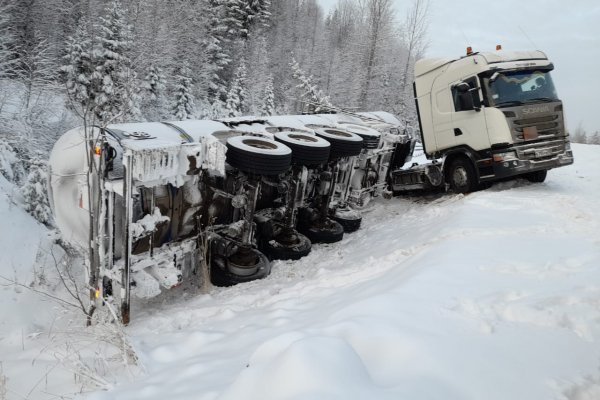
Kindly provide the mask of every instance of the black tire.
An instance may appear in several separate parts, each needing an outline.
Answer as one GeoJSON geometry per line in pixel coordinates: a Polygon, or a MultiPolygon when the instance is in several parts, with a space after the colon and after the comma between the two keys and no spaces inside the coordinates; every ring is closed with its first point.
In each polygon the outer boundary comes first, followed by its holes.
{"type": "Polygon", "coordinates": [[[305,236],[297,232],[294,232],[292,240],[289,238],[273,238],[265,242],[262,249],[265,254],[272,260],[297,260],[309,254],[312,246],[311,241],[305,236]]]}
{"type": "Polygon", "coordinates": [[[451,162],[447,171],[446,178],[451,190],[456,193],[467,193],[475,191],[478,185],[476,173],[472,163],[468,159],[460,157],[455,159],[451,162]]]}
{"type": "Polygon", "coordinates": [[[356,124],[346,123],[348,124],[343,124],[345,130],[356,134],[360,136],[363,140],[363,149],[378,149],[380,140],[381,133],[374,129],[369,127],[356,124]]]}
{"type": "Polygon", "coordinates": [[[335,160],[344,157],[350,157],[359,155],[361,153],[363,145],[363,139],[358,135],[342,129],[332,128],[315,128],[316,135],[328,141],[331,145],[330,156],[330,160],[335,160]]]}
{"type": "Polygon", "coordinates": [[[309,225],[299,224],[297,228],[299,232],[305,235],[313,243],[335,243],[343,239],[344,230],[341,224],[329,218],[327,218],[324,223],[316,223],[309,225]]]}
{"type": "Polygon", "coordinates": [[[333,219],[337,222],[342,226],[345,233],[351,233],[356,231],[360,228],[362,220],[362,218],[354,219],[346,219],[334,216],[333,219]]]}
{"type": "Polygon", "coordinates": [[[285,131],[283,132],[278,132],[274,134],[275,140],[283,143],[292,150],[292,164],[302,166],[311,166],[325,164],[329,159],[331,144],[323,138],[300,131],[285,131]]]}
{"type": "Polygon", "coordinates": [[[531,172],[524,175],[524,176],[529,182],[536,183],[540,183],[544,182],[547,176],[547,170],[541,170],[539,171],[531,172]]]}
{"type": "Polygon", "coordinates": [[[263,279],[271,273],[271,265],[267,257],[262,253],[255,249],[246,249],[246,253],[243,257],[251,260],[253,262],[241,264],[236,263],[236,257],[240,252],[234,254],[228,257],[217,255],[213,255],[211,261],[211,266],[210,275],[212,284],[219,287],[226,287],[259,279],[263,279]],[[245,269],[248,273],[240,274],[245,269]],[[235,271],[239,273],[231,272],[235,271]]]}
{"type": "Polygon", "coordinates": [[[227,140],[227,148],[226,159],[228,164],[244,172],[262,175],[278,175],[287,171],[291,165],[292,153],[291,149],[283,144],[269,139],[251,136],[235,136],[227,140]]]}

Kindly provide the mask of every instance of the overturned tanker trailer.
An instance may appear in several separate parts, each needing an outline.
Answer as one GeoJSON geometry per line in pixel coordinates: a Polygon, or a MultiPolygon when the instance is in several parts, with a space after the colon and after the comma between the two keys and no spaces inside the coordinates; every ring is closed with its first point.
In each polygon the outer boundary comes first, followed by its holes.
{"type": "MultiPolygon", "coordinates": [[[[363,138],[345,127],[339,119],[325,115],[227,119],[218,121],[181,121],[157,123],[132,123],[74,129],[64,134],[56,143],[50,157],[49,196],[56,222],[65,240],[86,253],[91,300],[101,304],[119,304],[120,316],[124,323],[129,323],[131,297],[149,298],[188,279],[201,283],[208,278],[216,286],[227,286],[262,278],[271,273],[270,259],[296,259],[309,253],[312,241],[333,242],[341,239],[345,227],[335,220],[352,214],[348,199],[353,190],[366,190],[371,197],[381,191],[376,181],[352,179],[354,173],[367,174],[360,159],[363,149],[363,138]],[[335,212],[339,209],[348,210],[350,214],[335,212]]],[[[402,139],[397,142],[410,146],[409,141],[402,139]]]]}

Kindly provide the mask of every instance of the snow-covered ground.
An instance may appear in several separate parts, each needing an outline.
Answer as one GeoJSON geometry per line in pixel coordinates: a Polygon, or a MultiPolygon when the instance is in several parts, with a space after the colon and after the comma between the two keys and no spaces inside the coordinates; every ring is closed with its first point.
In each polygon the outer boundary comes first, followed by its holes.
{"type": "MultiPolygon", "coordinates": [[[[574,145],[575,165],[551,171],[545,184],[530,184],[521,180],[497,184],[488,190],[468,195],[443,195],[374,201],[364,213],[363,228],[336,244],[315,246],[311,254],[298,262],[275,262],[272,275],[264,280],[195,296],[180,288],[158,299],[134,304],[133,320],[125,332],[140,359],[130,375],[101,370],[113,364],[100,354],[98,365],[107,386],[116,379],[120,383],[110,390],[91,394],[92,399],[468,399],[600,399],[600,146],[574,145]]],[[[54,372],[58,379],[39,383],[39,359],[51,358],[44,349],[52,335],[52,319],[33,310],[49,310],[58,306],[29,292],[0,286],[0,358],[9,398],[51,398],[50,394],[72,393],[82,382],[73,382],[73,374],[54,372]]],[[[1,194],[0,211],[4,226],[1,243],[2,275],[14,270],[30,274],[43,230],[11,207],[1,194]]],[[[61,364],[48,364],[46,368],[69,371],[61,364]]]]}

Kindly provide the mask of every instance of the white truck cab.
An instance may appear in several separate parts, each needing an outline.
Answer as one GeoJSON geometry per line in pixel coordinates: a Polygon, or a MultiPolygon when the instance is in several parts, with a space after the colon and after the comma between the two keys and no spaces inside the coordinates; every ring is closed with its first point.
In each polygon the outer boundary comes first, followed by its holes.
{"type": "Polygon", "coordinates": [[[511,176],[522,175],[532,181],[540,182],[545,179],[547,170],[574,163],[565,127],[562,103],[558,97],[550,74],[554,66],[542,51],[503,51],[475,53],[469,49],[466,56],[459,59],[423,59],[416,62],[414,89],[424,151],[429,159],[444,158],[443,171],[445,180],[455,192],[468,192],[476,189],[480,184],[511,176]]]}

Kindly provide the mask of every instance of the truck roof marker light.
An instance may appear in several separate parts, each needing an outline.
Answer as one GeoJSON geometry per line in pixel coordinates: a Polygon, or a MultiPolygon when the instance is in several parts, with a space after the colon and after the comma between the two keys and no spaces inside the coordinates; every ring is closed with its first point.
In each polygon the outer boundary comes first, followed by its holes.
{"type": "Polygon", "coordinates": [[[95,146],[94,152],[96,156],[97,155],[100,156],[101,154],[101,147],[99,146],[95,146]]]}
{"type": "Polygon", "coordinates": [[[502,50],[502,45],[498,44],[496,46],[496,51],[498,51],[502,50]]]}
{"type": "Polygon", "coordinates": [[[467,56],[472,54],[473,52],[471,45],[470,47],[469,45],[466,49],[466,54],[467,56]]]}

